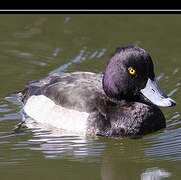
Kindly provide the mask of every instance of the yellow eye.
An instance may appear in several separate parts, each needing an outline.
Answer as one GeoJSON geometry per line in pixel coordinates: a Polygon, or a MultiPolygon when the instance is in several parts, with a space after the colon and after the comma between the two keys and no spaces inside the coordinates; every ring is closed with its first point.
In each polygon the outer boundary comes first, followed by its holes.
{"type": "Polygon", "coordinates": [[[133,75],[137,72],[131,67],[129,67],[128,70],[131,75],[133,75]]]}

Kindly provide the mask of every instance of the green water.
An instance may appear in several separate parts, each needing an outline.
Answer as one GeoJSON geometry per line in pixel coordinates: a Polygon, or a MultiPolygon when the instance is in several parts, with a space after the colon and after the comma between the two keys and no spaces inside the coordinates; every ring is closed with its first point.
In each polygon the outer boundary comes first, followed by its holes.
{"type": "Polygon", "coordinates": [[[139,179],[148,180],[152,178],[159,179],[159,174],[164,179],[181,180],[181,126],[180,119],[181,107],[180,103],[181,63],[181,15],[179,14],[112,14],[70,14],[48,14],[5,15],[0,14],[0,80],[1,84],[0,89],[0,177],[4,180],[15,179],[13,180],[28,179],[81,180],[88,179],[101,180],[135,180],[139,179]],[[139,139],[111,139],[96,137],[94,138],[69,135],[57,135],[56,132],[49,132],[45,129],[37,128],[25,128],[21,133],[11,134],[12,130],[17,123],[21,122],[20,105],[15,103],[8,102],[3,98],[9,93],[23,89],[27,81],[38,79],[54,72],[62,72],[83,71],[102,72],[106,65],[110,55],[117,47],[131,45],[137,44],[149,52],[155,64],[155,73],[159,84],[166,94],[168,94],[179,103],[173,108],[161,108],[167,120],[167,128],[139,139]]]}

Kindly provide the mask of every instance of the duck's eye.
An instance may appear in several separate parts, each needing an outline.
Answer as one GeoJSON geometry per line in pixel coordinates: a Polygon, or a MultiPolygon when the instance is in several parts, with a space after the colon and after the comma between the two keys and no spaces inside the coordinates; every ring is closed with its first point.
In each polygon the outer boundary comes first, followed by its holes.
{"type": "Polygon", "coordinates": [[[131,75],[134,75],[136,73],[135,69],[134,69],[131,67],[129,67],[128,70],[131,75]]]}

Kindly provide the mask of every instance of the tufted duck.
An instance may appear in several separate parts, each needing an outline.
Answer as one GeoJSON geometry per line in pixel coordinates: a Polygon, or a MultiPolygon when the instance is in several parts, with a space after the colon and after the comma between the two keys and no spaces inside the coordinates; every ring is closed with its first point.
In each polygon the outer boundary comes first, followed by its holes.
{"type": "Polygon", "coordinates": [[[12,95],[25,104],[23,108],[26,114],[33,118],[37,122],[50,124],[52,126],[72,131],[77,131],[89,135],[97,135],[111,137],[122,137],[132,135],[143,135],[160,129],[166,127],[166,121],[164,116],[158,106],[172,106],[176,104],[176,102],[164,94],[156,83],[153,67],[153,63],[149,54],[144,50],[136,46],[129,46],[119,48],[112,54],[103,75],[89,72],[55,73],[40,80],[29,82],[23,91],[22,91],[12,95]],[[151,101],[151,102],[146,101],[145,97],[151,101]]]}

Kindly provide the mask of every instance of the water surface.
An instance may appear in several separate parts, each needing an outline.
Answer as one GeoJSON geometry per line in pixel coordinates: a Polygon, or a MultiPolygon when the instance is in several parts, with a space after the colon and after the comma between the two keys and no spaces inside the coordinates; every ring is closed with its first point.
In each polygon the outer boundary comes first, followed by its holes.
{"type": "Polygon", "coordinates": [[[159,179],[165,178],[170,179],[179,180],[181,176],[181,135],[180,110],[181,60],[180,48],[181,46],[181,15],[134,14],[102,15],[90,14],[40,15],[12,15],[0,15],[0,80],[1,84],[0,91],[0,173],[2,179],[12,179],[16,180],[23,179],[72,179],[76,180],[85,179],[89,180],[96,179],[108,180],[117,179],[126,180],[137,179],[148,180],[152,178],[159,179]],[[3,98],[8,94],[22,89],[27,81],[39,79],[49,74],[56,72],[89,71],[94,72],[102,72],[106,65],[110,55],[116,47],[131,45],[137,44],[149,52],[155,64],[155,71],[158,82],[162,89],[170,96],[178,102],[177,106],[170,108],[161,108],[167,120],[167,128],[138,139],[124,138],[115,139],[100,137],[86,137],[62,132],[55,129],[49,131],[45,128],[34,125],[28,128],[24,128],[22,132],[12,133],[13,128],[22,120],[21,111],[21,104],[15,102],[11,103],[3,98]]]}

